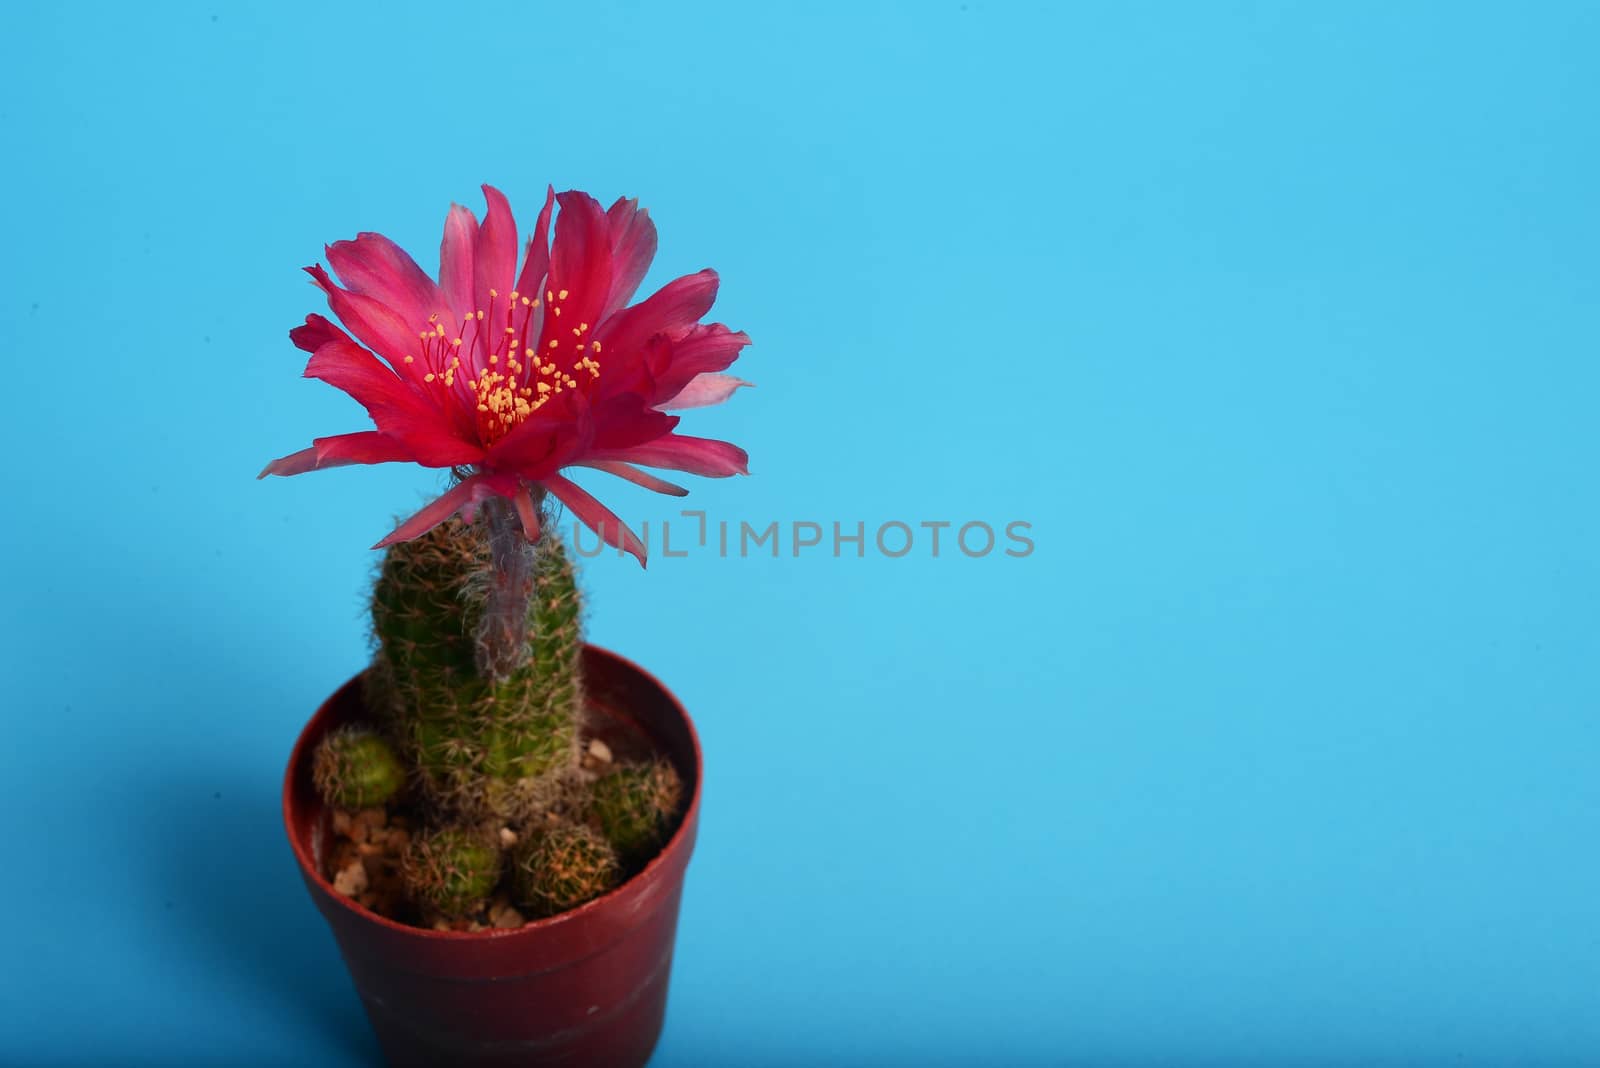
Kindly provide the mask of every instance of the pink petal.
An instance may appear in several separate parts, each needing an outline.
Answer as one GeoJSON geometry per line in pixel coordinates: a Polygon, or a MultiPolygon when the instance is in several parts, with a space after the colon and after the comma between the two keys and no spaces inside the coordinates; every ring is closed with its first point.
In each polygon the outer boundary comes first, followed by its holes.
{"type": "Polygon", "coordinates": [[[369,296],[344,290],[335,285],[321,265],[304,268],[328,297],[330,307],[351,333],[369,348],[381,354],[395,367],[402,367],[404,357],[419,349],[418,336],[397,313],[386,305],[369,296]]]}
{"type": "Polygon", "coordinates": [[[650,407],[643,397],[629,394],[605,399],[594,404],[592,410],[593,433],[589,451],[612,451],[652,442],[670,433],[682,419],[650,407]]]}
{"type": "Polygon", "coordinates": [[[475,216],[470,210],[460,205],[452,204],[445,225],[440,254],[440,288],[453,313],[453,326],[457,326],[476,310],[474,299],[475,248],[478,228],[475,216]]]}
{"type": "Polygon", "coordinates": [[[726,477],[736,474],[747,474],[748,455],[744,450],[727,442],[674,434],[670,434],[651,442],[625,449],[590,452],[585,459],[614,460],[650,467],[682,471],[708,477],[726,477]]]}
{"type": "Polygon", "coordinates": [[[623,549],[635,556],[643,567],[646,562],[646,548],[639,539],[617,516],[579,486],[562,476],[553,474],[539,480],[554,494],[589,528],[599,534],[606,544],[623,549]]]}
{"type": "Polygon", "coordinates": [[[495,319],[493,323],[487,322],[491,345],[499,340],[500,333],[505,325],[504,318],[516,276],[517,238],[514,217],[506,197],[495,187],[485,184],[482,188],[488,207],[484,220],[478,231],[474,264],[475,309],[483,309],[495,319]],[[489,291],[492,287],[499,293],[491,313],[489,291]]]}
{"type": "Polygon", "coordinates": [[[550,265],[549,227],[555,200],[555,194],[552,186],[547,188],[547,198],[535,224],[534,230],[529,239],[526,256],[516,287],[521,296],[543,299],[542,289],[550,265]]]}
{"type": "Polygon", "coordinates": [[[555,294],[555,301],[546,310],[538,351],[547,356],[551,340],[559,342],[558,358],[577,340],[571,332],[587,323],[591,330],[585,337],[590,338],[600,321],[599,314],[609,293],[611,281],[610,239],[604,212],[593,198],[584,193],[570,191],[557,195],[561,210],[556,220],[546,292],[555,294]]]}
{"type": "Polygon", "coordinates": [[[411,461],[414,455],[406,445],[379,431],[362,431],[341,435],[317,438],[311,447],[270,462],[257,477],[262,479],[268,475],[289,476],[315,470],[354,464],[372,464],[411,461]]]}
{"type": "Polygon", "coordinates": [[[291,330],[289,336],[295,346],[309,353],[313,353],[324,344],[336,340],[351,340],[346,333],[321,314],[307,314],[305,324],[291,330]]]}
{"type": "Polygon", "coordinates": [[[657,249],[657,232],[647,210],[639,209],[637,199],[620,198],[606,213],[612,248],[613,277],[610,295],[601,314],[602,321],[626,305],[633,297],[649,268],[657,249]]]}
{"type": "Polygon", "coordinates": [[[349,394],[365,407],[380,431],[404,443],[413,453],[412,459],[425,466],[443,467],[475,463],[484,453],[477,443],[456,437],[446,415],[423,398],[369,352],[350,341],[334,341],[320,347],[307,364],[304,376],[320,379],[349,394]]]}
{"type": "Polygon", "coordinates": [[[657,372],[657,382],[665,397],[675,396],[700,374],[723,371],[736,360],[741,350],[750,344],[748,334],[734,331],[719,323],[695,325],[672,341],[668,368],[657,372]]]}
{"type": "Polygon", "coordinates": [[[681,497],[689,494],[688,490],[624,463],[612,461],[593,461],[577,465],[588,467],[606,472],[658,493],[681,497]]]}
{"type": "Polygon", "coordinates": [[[655,334],[687,330],[708,312],[714,302],[718,286],[718,277],[715,271],[708,269],[673,280],[642,302],[620,312],[605,322],[597,337],[604,347],[600,358],[603,364],[606,349],[623,356],[641,348],[655,334]]]}
{"type": "Polygon", "coordinates": [[[753,384],[731,375],[716,373],[701,373],[691,380],[687,386],[669,400],[657,406],[663,410],[678,410],[711,406],[723,403],[740,387],[749,387],[753,384]]]}
{"type": "Polygon", "coordinates": [[[524,487],[519,489],[513,500],[523,527],[526,539],[530,544],[539,541],[541,530],[538,512],[532,500],[529,490],[524,487]]]}
{"type": "Polygon", "coordinates": [[[434,282],[407,253],[381,234],[364,232],[351,241],[336,242],[326,248],[327,259],[348,290],[370,297],[387,306],[403,318],[413,333],[424,329],[430,315],[448,315],[451,310],[434,282]]]}
{"type": "Polygon", "coordinates": [[[586,443],[586,403],[578,391],[568,391],[543,406],[535,416],[526,420],[491,445],[484,459],[484,465],[495,470],[512,472],[529,481],[538,481],[546,473],[555,471],[570,461],[586,443]]]}
{"type": "Polygon", "coordinates": [[[376,549],[420,537],[463,509],[476,506],[491,496],[513,497],[520,489],[520,483],[514,478],[480,474],[465,479],[431,502],[408,519],[372,548],[376,549]]]}

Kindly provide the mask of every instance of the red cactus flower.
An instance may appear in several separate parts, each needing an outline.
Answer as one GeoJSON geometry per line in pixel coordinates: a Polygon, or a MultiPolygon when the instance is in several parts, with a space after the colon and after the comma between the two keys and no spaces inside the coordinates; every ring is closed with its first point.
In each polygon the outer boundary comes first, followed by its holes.
{"type": "Polygon", "coordinates": [[[307,269],[347,332],[317,313],[289,333],[294,345],[312,354],[304,373],[342,389],[365,407],[377,429],[314,439],[313,446],[271,462],[260,475],[286,475],[335,466],[403,461],[456,470],[462,479],[395,529],[375,548],[418,537],[460,511],[470,519],[483,501],[500,496],[514,503],[530,542],[540,535],[532,489],[548,490],[603,539],[645,561],[645,546],[613,513],[560,472],[575,465],[602,470],[653,490],[680,496],[688,492],[639,468],[648,467],[718,477],[747,473],[745,452],[730,443],[675,434],[679,419],[666,411],[721,403],[746,382],[722,373],[749,342],[747,334],[700,321],[713,305],[719,278],[710,269],[675,279],[641,302],[628,306],[657,249],[656,227],[635,200],[620,199],[607,211],[585,192],[548,193],[518,271],[517,233],[509,203],[498,190],[484,185],[488,210],[481,226],[468,209],[453,204],[445,222],[437,284],[396,244],[373,232],[325,247],[340,287],[319,264],[307,269]],[[553,241],[549,240],[552,212],[559,202],[553,241]]]}

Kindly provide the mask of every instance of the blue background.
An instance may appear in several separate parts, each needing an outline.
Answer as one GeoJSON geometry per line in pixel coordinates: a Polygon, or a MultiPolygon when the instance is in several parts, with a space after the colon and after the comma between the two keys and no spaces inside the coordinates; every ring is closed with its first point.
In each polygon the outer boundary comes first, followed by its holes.
{"type": "MultiPolygon", "coordinates": [[[[343,394],[307,380],[284,332],[321,303],[298,271],[329,241],[375,228],[433,264],[445,208],[495,181],[529,222],[546,183],[643,197],[663,235],[650,286],[709,264],[725,278],[715,315],[756,339],[736,370],[760,384],[684,428],[747,445],[755,477],[693,484],[712,520],[1032,523],[1032,556],[801,557],[592,562],[592,637],[658,671],[698,719],[709,773],[659,1065],[1600,1062],[1600,709],[1596,478],[1600,9],[1593,4],[918,4],[225,5],[16,5],[4,17],[6,416],[0,658],[5,694],[0,1063],[362,1065],[377,1056],[358,1003],[282,840],[277,786],[292,737],[319,700],[363,664],[371,543],[440,484],[435,473],[399,466],[254,482],[263,461],[366,422],[343,394]]],[[[680,504],[615,482],[604,497],[632,521],[672,518],[680,504]]]]}

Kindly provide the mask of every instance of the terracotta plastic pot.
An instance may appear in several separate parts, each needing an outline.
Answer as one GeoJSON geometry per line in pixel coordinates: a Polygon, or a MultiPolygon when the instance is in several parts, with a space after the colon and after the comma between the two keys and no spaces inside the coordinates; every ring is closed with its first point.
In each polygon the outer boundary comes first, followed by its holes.
{"type": "Polygon", "coordinates": [[[660,753],[674,762],[690,799],[681,824],[659,855],[640,873],[612,892],[569,912],[516,929],[466,933],[428,931],[387,920],[333,890],[319,863],[330,837],[330,815],[310,784],[311,753],[329,729],[363,718],[359,675],[330,697],[306,725],[290,757],[282,804],[288,835],[311,897],[330,925],[388,1062],[394,1065],[507,1066],[513,1065],[638,1066],[649,1060],[663,1021],[682,887],[696,835],[700,801],[701,755],[693,725],[676,699],[649,673],[613,653],[589,646],[582,662],[594,731],[621,757],[660,753]]]}

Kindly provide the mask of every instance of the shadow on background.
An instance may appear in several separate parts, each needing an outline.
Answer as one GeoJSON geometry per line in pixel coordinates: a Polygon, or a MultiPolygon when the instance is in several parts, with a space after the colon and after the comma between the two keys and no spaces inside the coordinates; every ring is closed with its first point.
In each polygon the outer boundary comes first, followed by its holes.
{"type": "Polygon", "coordinates": [[[268,1021],[281,1020],[283,1036],[297,1046],[313,1035],[322,1051],[305,1050],[304,1063],[339,1058],[351,1064],[382,1065],[381,1056],[329,931],[305,892],[283,830],[277,782],[262,782],[260,773],[235,774],[211,768],[202,780],[198,769],[164,769],[160,778],[135,784],[143,794],[142,815],[156,821],[165,831],[143,840],[160,844],[138,876],[154,884],[141,888],[151,902],[159,900],[166,944],[221,994],[226,992],[268,1021]]]}

